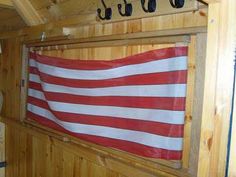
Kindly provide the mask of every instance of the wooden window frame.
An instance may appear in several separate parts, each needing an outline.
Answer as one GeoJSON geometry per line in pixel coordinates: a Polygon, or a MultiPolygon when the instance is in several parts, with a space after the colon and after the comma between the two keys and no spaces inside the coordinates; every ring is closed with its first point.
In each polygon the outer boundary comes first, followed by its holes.
{"type": "Polygon", "coordinates": [[[65,142],[88,148],[94,152],[98,153],[102,157],[115,159],[135,167],[143,169],[153,173],[159,171],[178,176],[191,176],[196,174],[196,164],[198,164],[199,151],[201,124],[201,119],[203,96],[204,72],[205,68],[204,63],[206,52],[206,31],[202,29],[193,28],[189,29],[183,30],[179,35],[180,30],[172,30],[171,33],[167,30],[163,35],[163,31],[159,31],[161,35],[159,37],[157,32],[144,32],[142,36],[135,34],[136,38],[129,38],[127,41],[127,35],[123,35],[123,39],[118,36],[110,36],[110,38],[106,36],[102,37],[90,38],[80,40],[76,40],[72,43],[68,43],[66,44],[72,48],[101,47],[102,46],[112,46],[114,38],[120,39],[122,40],[117,40],[116,45],[124,45],[124,38],[127,44],[133,45],[142,43],[143,44],[152,44],[157,43],[161,44],[166,43],[186,42],[187,39],[191,41],[191,48],[196,51],[191,51],[192,57],[188,64],[188,77],[187,98],[186,105],[190,107],[186,111],[186,119],[185,128],[191,129],[191,136],[187,138],[190,147],[187,167],[183,168],[180,161],[171,161],[158,159],[154,161],[149,159],[140,157],[124,152],[104,147],[78,139],[74,137],[40,125],[37,123],[32,121],[26,120],[27,90],[28,90],[28,56],[29,48],[32,47],[36,50],[48,48],[49,44],[51,50],[57,49],[56,43],[63,45],[62,44],[69,40],[63,38],[55,42],[47,41],[43,42],[35,41],[25,41],[23,46],[22,61],[21,99],[21,108],[20,119],[25,125],[42,132],[46,133],[51,136],[65,142]],[[152,37],[157,35],[157,38],[152,37]],[[130,161],[134,162],[131,165],[130,161]],[[147,36],[153,35],[153,36],[147,37],[147,36]]]}

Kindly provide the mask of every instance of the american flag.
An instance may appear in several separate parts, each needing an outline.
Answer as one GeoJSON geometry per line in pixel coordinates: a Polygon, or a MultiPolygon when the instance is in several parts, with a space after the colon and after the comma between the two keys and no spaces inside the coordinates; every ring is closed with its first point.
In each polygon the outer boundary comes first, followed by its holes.
{"type": "Polygon", "coordinates": [[[185,112],[186,89],[187,75],[187,47],[174,47],[150,51],[120,59],[108,61],[102,60],[74,60],[45,56],[34,53],[29,53],[29,81],[27,105],[27,115],[28,119],[33,120],[41,124],[77,137],[84,140],[104,146],[113,148],[128,152],[137,155],[150,158],[158,158],[176,160],[180,160],[182,156],[183,132],[185,112]]]}

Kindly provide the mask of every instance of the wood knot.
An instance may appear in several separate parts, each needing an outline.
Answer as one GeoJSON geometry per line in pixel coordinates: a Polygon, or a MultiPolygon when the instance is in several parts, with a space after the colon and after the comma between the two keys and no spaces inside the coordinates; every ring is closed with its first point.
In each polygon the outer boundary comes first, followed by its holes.
{"type": "Polygon", "coordinates": [[[207,149],[209,152],[211,150],[213,142],[213,132],[211,131],[205,131],[204,134],[204,145],[207,149]]]}
{"type": "Polygon", "coordinates": [[[210,137],[207,141],[207,145],[209,152],[211,149],[213,141],[213,137],[210,137]]]}
{"type": "Polygon", "coordinates": [[[192,120],[192,116],[190,115],[185,115],[185,121],[191,122],[192,120]]]}
{"type": "Polygon", "coordinates": [[[206,13],[202,11],[199,11],[199,15],[202,16],[206,17],[206,13]]]}

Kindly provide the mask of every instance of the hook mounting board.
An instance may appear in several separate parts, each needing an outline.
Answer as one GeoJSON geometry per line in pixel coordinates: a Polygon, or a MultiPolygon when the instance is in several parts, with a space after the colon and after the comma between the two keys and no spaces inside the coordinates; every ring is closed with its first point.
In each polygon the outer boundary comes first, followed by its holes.
{"type": "MultiPolygon", "coordinates": [[[[171,14],[184,12],[198,10],[198,6],[199,2],[196,1],[198,0],[185,0],[185,2],[184,7],[177,9],[178,8],[173,8],[169,1],[170,0],[160,0],[156,1],[157,4],[156,11],[152,13],[147,13],[143,11],[142,6],[140,0],[127,0],[127,3],[131,3],[133,7],[133,11],[132,16],[130,16],[122,17],[119,13],[118,9],[117,8],[117,4],[118,4],[117,0],[107,0],[106,3],[107,6],[111,7],[113,12],[112,19],[108,21],[104,21],[99,19],[100,18],[96,19],[101,22],[108,23],[114,21],[120,21],[126,19],[135,19],[139,18],[148,17],[154,16],[171,14]]],[[[97,7],[95,7],[95,9],[99,8],[103,8],[102,3],[101,5],[100,1],[97,1],[97,7]]],[[[144,5],[147,6],[147,4],[144,5]]],[[[93,11],[96,12],[96,11],[97,10],[93,11]]],[[[121,4],[124,5],[126,4],[121,4]]]]}

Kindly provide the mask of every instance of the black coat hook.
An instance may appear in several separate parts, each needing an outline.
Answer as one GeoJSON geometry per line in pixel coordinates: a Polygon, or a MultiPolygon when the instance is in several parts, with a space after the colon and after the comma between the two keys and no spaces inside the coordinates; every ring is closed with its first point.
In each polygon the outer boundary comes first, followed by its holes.
{"type": "Polygon", "coordinates": [[[106,16],[102,17],[101,12],[102,11],[99,7],[97,10],[98,17],[102,20],[110,20],[112,16],[112,9],[111,8],[107,8],[106,4],[105,4],[104,0],[101,0],[102,3],[105,9],[105,15],[106,16]]]}
{"type": "Polygon", "coordinates": [[[184,6],[185,2],[185,0],[169,0],[170,3],[173,8],[182,8],[184,6]]]}
{"type": "Polygon", "coordinates": [[[127,3],[127,2],[128,1],[124,0],[125,7],[125,11],[126,12],[122,13],[122,4],[118,4],[117,7],[118,5],[118,10],[121,16],[131,16],[132,15],[133,7],[132,9],[132,4],[131,3],[127,3]]]}
{"type": "Polygon", "coordinates": [[[156,5],[157,7],[156,3],[156,0],[148,0],[148,8],[145,7],[145,0],[141,0],[141,4],[144,11],[148,13],[151,13],[156,11],[156,5]]]}

